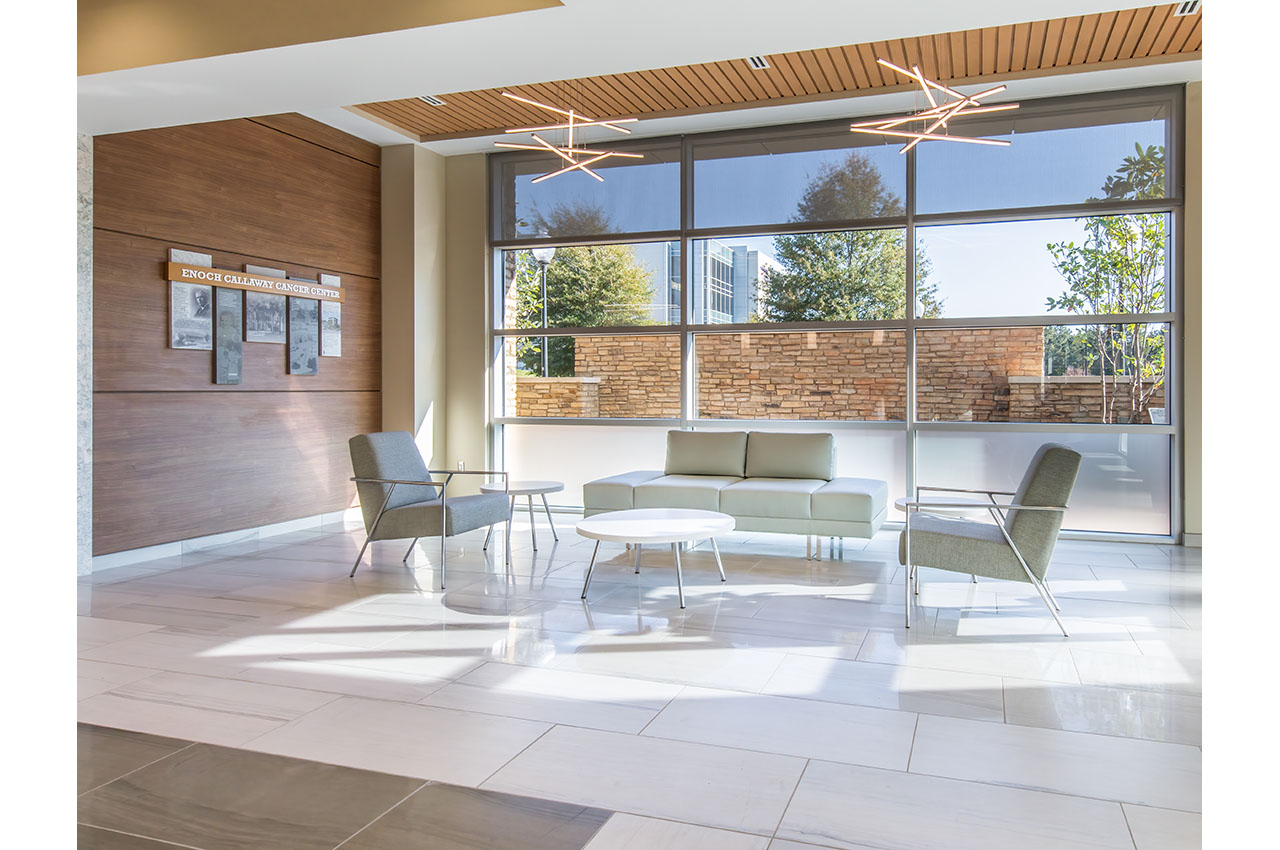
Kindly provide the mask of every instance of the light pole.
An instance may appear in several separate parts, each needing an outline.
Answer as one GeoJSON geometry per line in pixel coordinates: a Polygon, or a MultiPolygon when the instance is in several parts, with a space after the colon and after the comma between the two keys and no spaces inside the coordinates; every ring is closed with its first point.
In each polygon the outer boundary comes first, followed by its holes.
{"type": "MultiPolygon", "coordinates": [[[[532,249],[531,253],[540,266],[542,311],[541,316],[541,325],[544,330],[548,327],[546,266],[553,260],[556,248],[552,247],[542,247],[532,249]]],[[[549,377],[548,366],[548,338],[544,336],[541,343],[542,366],[542,377],[549,377]]]]}

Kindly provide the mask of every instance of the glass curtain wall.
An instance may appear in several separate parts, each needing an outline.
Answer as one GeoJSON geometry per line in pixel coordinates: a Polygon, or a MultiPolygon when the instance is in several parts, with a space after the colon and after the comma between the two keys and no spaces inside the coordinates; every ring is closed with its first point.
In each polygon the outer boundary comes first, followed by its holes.
{"type": "Polygon", "coordinates": [[[1071,444],[1086,456],[1067,529],[1165,537],[1178,533],[1180,309],[1177,235],[1181,216],[1181,89],[1168,88],[1023,102],[1019,109],[967,121],[957,132],[1009,140],[1008,148],[928,141],[901,155],[898,142],[849,133],[847,121],[695,135],[633,143],[627,148],[645,156],[600,169],[604,183],[575,172],[534,184],[555,163],[535,154],[491,154],[493,205],[493,400],[496,460],[517,475],[566,479],[563,505],[579,505],[582,483],[551,474],[558,463],[584,480],[637,468],[662,469],[662,436],[668,428],[830,430],[838,435],[840,474],[886,477],[894,497],[919,484],[1015,488],[1034,449],[1046,440],[1071,444]],[[617,450],[588,450],[611,434],[618,434],[617,450]]]}

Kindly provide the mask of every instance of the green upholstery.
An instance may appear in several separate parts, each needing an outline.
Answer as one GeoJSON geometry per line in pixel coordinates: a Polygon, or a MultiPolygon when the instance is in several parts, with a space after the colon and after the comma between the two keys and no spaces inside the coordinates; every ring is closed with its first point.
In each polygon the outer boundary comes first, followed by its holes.
{"type": "Polygon", "coordinates": [[[829,433],[788,433],[752,431],[748,436],[746,448],[746,476],[753,478],[801,478],[830,480],[834,477],[835,461],[834,436],[829,433]]]}
{"type": "Polygon", "coordinates": [[[708,475],[666,475],[637,485],[634,489],[634,508],[678,508],[720,511],[719,493],[723,488],[742,479],[736,477],[708,475]]]}
{"type": "Polygon", "coordinates": [[[813,494],[811,514],[815,520],[843,521],[851,517],[873,517],[887,512],[888,486],[883,480],[846,477],[832,479],[813,494]]]}
{"type": "Polygon", "coordinates": [[[728,476],[739,478],[744,476],[747,441],[747,432],[737,431],[726,432],[673,430],[668,432],[664,473],[668,475],[695,475],[728,476]]]}
{"type": "Polygon", "coordinates": [[[805,478],[747,478],[724,487],[720,492],[720,511],[735,516],[771,517],[808,520],[811,515],[811,498],[813,493],[828,483],[824,480],[805,478]]]}
{"type": "Polygon", "coordinates": [[[588,516],[592,510],[599,512],[614,510],[624,510],[634,508],[634,489],[636,485],[662,477],[663,472],[651,470],[640,470],[595,480],[584,484],[584,505],[588,506],[588,516]]]}

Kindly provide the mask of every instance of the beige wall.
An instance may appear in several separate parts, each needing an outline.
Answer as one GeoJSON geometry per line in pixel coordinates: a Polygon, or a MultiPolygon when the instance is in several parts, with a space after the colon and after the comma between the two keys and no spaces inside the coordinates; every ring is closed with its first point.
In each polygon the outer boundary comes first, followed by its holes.
{"type": "Polygon", "coordinates": [[[382,148],[382,346],[383,430],[410,430],[430,468],[448,466],[443,413],[446,388],[445,349],[445,208],[445,159],[414,144],[382,148]]]}
{"type": "Polygon", "coordinates": [[[1198,544],[1202,529],[1202,337],[1203,315],[1202,280],[1202,83],[1194,82],[1186,86],[1186,109],[1183,284],[1184,381],[1183,430],[1184,533],[1193,536],[1188,542],[1198,544]]]}

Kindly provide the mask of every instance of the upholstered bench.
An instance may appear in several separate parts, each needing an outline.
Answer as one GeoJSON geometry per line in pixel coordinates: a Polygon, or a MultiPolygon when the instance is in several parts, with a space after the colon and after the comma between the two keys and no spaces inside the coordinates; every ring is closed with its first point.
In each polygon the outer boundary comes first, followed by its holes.
{"type": "Polygon", "coordinates": [[[634,508],[687,508],[719,511],[734,516],[739,530],[840,537],[872,537],[887,517],[888,487],[883,480],[835,476],[835,441],[830,433],[668,431],[665,469],[633,471],[592,481],[584,485],[585,516],[634,508]]]}

